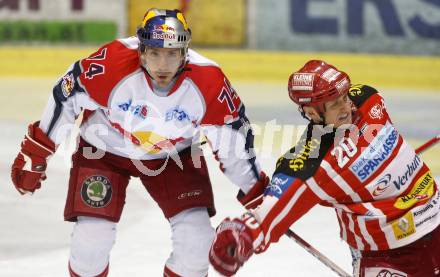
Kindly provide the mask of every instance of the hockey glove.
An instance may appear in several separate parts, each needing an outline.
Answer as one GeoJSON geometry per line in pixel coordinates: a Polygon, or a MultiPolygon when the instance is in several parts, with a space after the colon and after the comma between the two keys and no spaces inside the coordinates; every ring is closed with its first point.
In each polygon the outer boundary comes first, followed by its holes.
{"type": "Polygon", "coordinates": [[[269,179],[263,171],[261,171],[259,178],[259,179],[254,185],[248,193],[246,195],[241,189],[239,192],[237,196],[238,201],[248,210],[250,209],[254,209],[259,205],[260,205],[263,200],[263,194],[270,180],[269,179]]]}
{"type": "Polygon", "coordinates": [[[29,125],[27,134],[21,144],[21,150],[15,159],[12,167],[11,178],[16,188],[21,194],[25,194],[29,192],[33,192],[41,187],[41,181],[46,179],[45,172],[47,165],[47,160],[55,151],[55,145],[52,141],[38,126],[39,122],[34,123],[29,125]]]}
{"type": "Polygon", "coordinates": [[[214,269],[225,276],[231,276],[235,274],[252,255],[254,252],[253,244],[259,245],[254,241],[260,232],[259,225],[253,216],[248,213],[239,218],[235,218],[232,220],[229,218],[224,219],[217,228],[215,238],[210,250],[209,256],[210,262],[214,269]],[[247,226],[245,222],[251,222],[251,226],[247,226]]]}

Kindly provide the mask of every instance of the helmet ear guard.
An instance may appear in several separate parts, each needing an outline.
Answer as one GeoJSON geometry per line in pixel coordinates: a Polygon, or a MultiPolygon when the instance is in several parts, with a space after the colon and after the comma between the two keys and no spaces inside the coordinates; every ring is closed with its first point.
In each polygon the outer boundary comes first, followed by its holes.
{"type": "Polygon", "coordinates": [[[312,106],[310,105],[307,107],[311,107],[316,109],[317,113],[319,116],[321,121],[317,122],[316,122],[304,111],[304,107],[307,105],[298,105],[298,110],[303,118],[311,122],[314,121],[312,122],[319,124],[317,123],[325,122],[324,111],[320,111],[316,106],[312,106]]]}

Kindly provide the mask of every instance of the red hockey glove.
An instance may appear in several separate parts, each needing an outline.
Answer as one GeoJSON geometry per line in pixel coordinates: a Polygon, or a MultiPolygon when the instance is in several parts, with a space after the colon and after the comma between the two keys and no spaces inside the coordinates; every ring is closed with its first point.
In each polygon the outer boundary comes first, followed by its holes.
{"type": "Polygon", "coordinates": [[[246,194],[241,190],[239,192],[237,196],[238,201],[248,210],[250,209],[254,209],[259,205],[260,205],[263,200],[263,194],[270,180],[269,179],[263,171],[261,171],[259,178],[259,179],[254,185],[250,191],[246,194]]]}
{"type": "Polygon", "coordinates": [[[243,264],[251,257],[254,252],[254,241],[260,232],[259,224],[258,224],[251,214],[246,214],[239,218],[235,218],[232,220],[229,218],[224,219],[217,228],[216,232],[216,236],[210,250],[209,256],[210,262],[214,269],[225,276],[233,276],[243,264]],[[256,227],[256,229],[252,229],[246,225],[245,221],[252,222],[252,227],[256,227]]]}
{"type": "Polygon", "coordinates": [[[17,190],[22,194],[33,192],[41,187],[41,181],[46,179],[45,172],[47,165],[46,161],[55,151],[55,145],[51,140],[38,126],[39,122],[34,123],[29,125],[27,134],[21,144],[21,150],[15,159],[12,167],[11,178],[17,190]]]}

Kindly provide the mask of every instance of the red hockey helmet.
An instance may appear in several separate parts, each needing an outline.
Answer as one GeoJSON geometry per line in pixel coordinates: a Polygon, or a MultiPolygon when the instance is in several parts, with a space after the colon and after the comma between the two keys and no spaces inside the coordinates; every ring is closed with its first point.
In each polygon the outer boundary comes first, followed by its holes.
{"type": "Polygon", "coordinates": [[[341,95],[348,93],[350,85],[350,78],[346,73],[338,70],[333,66],[321,60],[310,60],[299,70],[291,74],[288,83],[288,88],[289,96],[293,102],[301,106],[311,106],[317,108],[319,112],[324,112],[324,103],[335,99],[341,95]]]}

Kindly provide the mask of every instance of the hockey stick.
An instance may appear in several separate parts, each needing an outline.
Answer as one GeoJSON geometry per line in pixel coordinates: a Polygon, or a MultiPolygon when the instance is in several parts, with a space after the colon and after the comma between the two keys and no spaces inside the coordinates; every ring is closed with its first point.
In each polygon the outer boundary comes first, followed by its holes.
{"type": "Polygon", "coordinates": [[[431,139],[420,146],[415,150],[417,154],[420,154],[425,151],[429,148],[433,146],[435,144],[440,141],[440,134],[431,139]]]}
{"type": "MultiPolygon", "coordinates": [[[[342,277],[351,277],[351,275],[349,274],[340,267],[326,256],[319,251],[307,242],[294,232],[292,230],[288,229],[285,234],[286,235],[293,240],[308,252],[315,257],[325,265],[337,274],[342,277]]],[[[416,147],[415,153],[420,154],[435,144],[440,141],[440,134],[439,134],[426,142],[417,148],[416,147]]]]}
{"type": "Polygon", "coordinates": [[[342,277],[352,277],[352,276],[323,254],[307,242],[294,232],[292,230],[288,229],[285,234],[286,235],[293,240],[308,252],[337,274],[342,277]]]}

